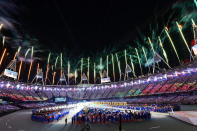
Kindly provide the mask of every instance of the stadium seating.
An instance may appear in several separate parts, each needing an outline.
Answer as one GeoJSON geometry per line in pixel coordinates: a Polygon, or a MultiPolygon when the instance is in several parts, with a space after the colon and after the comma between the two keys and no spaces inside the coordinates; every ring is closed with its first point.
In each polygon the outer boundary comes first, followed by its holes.
{"type": "Polygon", "coordinates": [[[20,108],[12,105],[6,104],[4,105],[0,105],[0,113],[6,113],[14,111],[20,110],[20,108]]]}
{"type": "MultiPolygon", "coordinates": [[[[197,90],[197,70],[194,63],[189,65],[183,66],[170,70],[163,74],[161,73],[152,75],[147,77],[139,78],[133,79],[135,80],[122,81],[115,83],[111,83],[98,85],[76,86],[64,85],[66,86],[45,86],[29,85],[12,81],[8,81],[0,79],[0,97],[8,97],[15,100],[24,101],[40,101],[53,98],[54,97],[65,97],[82,100],[87,99],[93,100],[96,99],[129,98],[136,97],[159,94],[177,93],[181,93],[193,91],[197,90]]],[[[159,99],[157,101],[169,101],[169,99],[161,97],[165,100],[159,99]]],[[[134,98],[141,103],[143,100],[142,98],[134,98]]],[[[156,101],[151,98],[146,98],[151,101],[156,101]]],[[[176,100],[180,102],[181,97],[176,100]]]]}

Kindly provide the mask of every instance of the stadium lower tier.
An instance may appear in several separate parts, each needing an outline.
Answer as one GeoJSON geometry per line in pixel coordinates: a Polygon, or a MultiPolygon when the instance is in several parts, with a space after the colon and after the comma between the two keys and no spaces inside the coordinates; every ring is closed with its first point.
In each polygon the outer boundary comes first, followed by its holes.
{"type": "Polygon", "coordinates": [[[11,112],[20,110],[20,108],[19,107],[7,104],[3,104],[5,105],[0,105],[0,116],[4,115],[11,112]]]}

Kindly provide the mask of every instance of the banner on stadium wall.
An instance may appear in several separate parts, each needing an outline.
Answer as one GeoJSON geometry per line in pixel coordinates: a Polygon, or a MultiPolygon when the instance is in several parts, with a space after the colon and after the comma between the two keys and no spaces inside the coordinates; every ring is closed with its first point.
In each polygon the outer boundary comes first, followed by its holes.
{"type": "Polygon", "coordinates": [[[195,56],[197,55],[197,45],[194,45],[192,48],[192,50],[195,56]]]}
{"type": "Polygon", "coordinates": [[[108,78],[101,78],[101,83],[106,83],[111,82],[110,77],[106,77],[108,78]]]}
{"type": "Polygon", "coordinates": [[[4,74],[2,75],[4,75],[11,78],[17,79],[18,73],[17,72],[6,69],[5,68],[4,74]]]}
{"type": "Polygon", "coordinates": [[[116,106],[114,105],[118,106],[127,105],[127,102],[94,102],[94,104],[108,105],[113,105],[116,106]]]}

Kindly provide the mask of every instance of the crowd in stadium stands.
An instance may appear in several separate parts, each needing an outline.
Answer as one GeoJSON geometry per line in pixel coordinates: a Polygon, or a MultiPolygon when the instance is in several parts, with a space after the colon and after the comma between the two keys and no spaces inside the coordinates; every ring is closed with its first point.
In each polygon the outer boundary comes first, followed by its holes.
{"type": "Polygon", "coordinates": [[[151,103],[164,103],[168,102],[173,103],[171,102],[184,103],[196,103],[197,99],[196,95],[191,95],[188,97],[183,93],[193,92],[197,91],[197,68],[195,67],[195,63],[191,63],[191,64],[167,71],[169,72],[160,73],[149,76],[121,82],[107,84],[95,85],[88,85],[87,87],[73,86],[68,85],[60,86],[46,86],[44,87],[40,85],[31,85],[23,84],[15,82],[7,81],[0,79],[0,97],[7,97],[15,100],[22,101],[41,101],[49,99],[55,97],[66,97],[74,99],[102,99],[125,98],[125,99],[129,98],[135,103],[144,103],[142,102],[151,103]],[[162,94],[166,94],[166,96],[162,96],[162,94]],[[154,96],[158,94],[161,96],[154,96]],[[180,93],[184,95],[180,95],[180,93]]]}
{"type": "Polygon", "coordinates": [[[158,94],[156,95],[139,96],[129,97],[122,99],[118,99],[116,98],[108,100],[106,99],[101,100],[103,101],[110,101],[125,102],[125,101],[132,104],[154,104],[152,103],[161,104],[197,104],[197,94],[193,94],[193,92],[186,92],[184,93],[171,93],[163,95],[158,94]]]}
{"type": "Polygon", "coordinates": [[[32,109],[44,107],[54,106],[57,104],[53,103],[41,102],[43,103],[23,103],[19,104],[19,106],[27,109],[32,109]]]}
{"type": "Polygon", "coordinates": [[[4,97],[8,97],[14,100],[25,101],[36,101],[39,99],[36,99],[31,96],[24,96],[15,94],[3,93],[4,94],[0,94],[0,96],[4,97]]]}
{"type": "Polygon", "coordinates": [[[32,112],[32,114],[31,119],[35,121],[47,122],[51,122],[60,120],[69,113],[69,109],[67,108],[58,108],[58,106],[55,106],[51,107],[45,107],[41,109],[34,109],[32,112]]]}
{"type": "Polygon", "coordinates": [[[92,123],[100,123],[119,122],[121,118],[121,121],[126,122],[138,120],[147,120],[151,119],[151,113],[147,111],[135,111],[127,110],[111,109],[93,108],[87,108],[82,110],[72,117],[72,124],[92,123]]]}
{"type": "Polygon", "coordinates": [[[21,109],[19,107],[7,104],[2,104],[4,105],[0,105],[0,114],[7,113],[19,110],[21,109]]]}

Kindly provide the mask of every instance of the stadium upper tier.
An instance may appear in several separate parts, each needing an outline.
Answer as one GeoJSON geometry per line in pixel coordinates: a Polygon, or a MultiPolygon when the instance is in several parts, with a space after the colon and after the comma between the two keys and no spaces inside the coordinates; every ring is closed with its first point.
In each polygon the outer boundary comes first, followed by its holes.
{"type": "Polygon", "coordinates": [[[170,70],[164,73],[155,74],[147,77],[131,80],[113,83],[102,84],[92,85],[80,85],[76,86],[64,85],[53,85],[48,86],[36,85],[32,85],[21,83],[8,81],[0,79],[0,96],[5,97],[9,97],[13,99],[25,101],[27,100],[31,101],[38,100],[44,100],[49,99],[55,97],[67,97],[75,99],[94,99],[123,98],[127,98],[133,96],[144,96],[156,94],[181,92],[185,92],[197,90],[197,66],[196,68],[197,61],[193,61],[192,63],[186,64],[170,70]]]}

